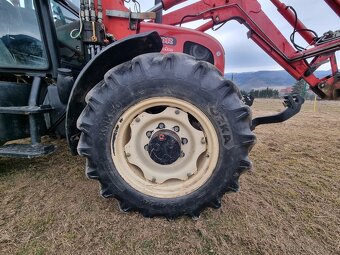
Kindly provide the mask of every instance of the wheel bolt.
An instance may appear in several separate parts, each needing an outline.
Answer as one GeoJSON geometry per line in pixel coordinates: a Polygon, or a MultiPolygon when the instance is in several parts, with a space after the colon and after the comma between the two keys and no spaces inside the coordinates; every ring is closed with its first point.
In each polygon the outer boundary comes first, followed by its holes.
{"type": "Polygon", "coordinates": [[[164,129],[165,128],[165,124],[163,123],[159,123],[158,128],[160,129],[164,129]]]}
{"type": "Polygon", "coordinates": [[[181,141],[183,145],[188,143],[188,139],[186,138],[182,138],[181,141]]]}
{"type": "Polygon", "coordinates": [[[180,112],[177,108],[177,110],[175,110],[175,114],[177,115],[181,113],[180,112]]]}
{"type": "Polygon", "coordinates": [[[201,144],[206,144],[206,141],[204,137],[201,139],[201,144]]]}
{"type": "Polygon", "coordinates": [[[140,118],[138,116],[135,120],[137,123],[140,122],[140,118]]]}
{"type": "Polygon", "coordinates": [[[182,150],[180,156],[182,159],[185,155],[185,154],[182,150]]]}
{"type": "Polygon", "coordinates": [[[152,131],[147,131],[146,134],[146,135],[149,139],[152,135],[152,131]]]}
{"type": "Polygon", "coordinates": [[[179,132],[180,130],[179,126],[175,126],[174,128],[173,126],[173,130],[176,132],[179,132]]]}
{"type": "Polygon", "coordinates": [[[126,157],[130,157],[132,155],[130,153],[126,152],[125,156],[126,154],[126,157]]]}
{"type": "Polygon", "coordinates": [[[144,147],[145,150],[148,151],[148,145],[147,143],[144,147]]]}
{"type": "Polygon", "coordinates": [[[154,183],[156,182],[156,178],[154,176],[151,181],[154,183]]]}

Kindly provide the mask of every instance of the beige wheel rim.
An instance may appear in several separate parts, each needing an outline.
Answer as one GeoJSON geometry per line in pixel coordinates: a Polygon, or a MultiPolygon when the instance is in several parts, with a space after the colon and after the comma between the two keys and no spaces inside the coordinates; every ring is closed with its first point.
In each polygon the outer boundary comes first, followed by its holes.
{"type": "Polygon", "coordinates": [[[211,176],[216,166],[218,158],[219,152],[218,140],[216,132],[212,124],[208,118],[203,112],[193,105],[183,100],[167,97],[157,97],[142,101],[131,107],[121,116],[113,131],[111,153],[114,164],[121,177],[133,188],[144,194],[160,198],[173,198],[183,196],[191,193],[201,187],[211,176]],[[181,144],[181,155],[174,163],[163,165],[155,162],[150,156],[148,150],[148,145],[152,134],[156,134],[157,130],[165,130],[174,133],[179,137],[181,144]],[[146,112],[155,107],[163,107],[162,111],[155,113],[146,112]],[[189,120],[189,115],[194,117],[196,125],[195,128],[189,120]],[[197,129],[197,123],[199,123],[199,129],[197,129]]]}

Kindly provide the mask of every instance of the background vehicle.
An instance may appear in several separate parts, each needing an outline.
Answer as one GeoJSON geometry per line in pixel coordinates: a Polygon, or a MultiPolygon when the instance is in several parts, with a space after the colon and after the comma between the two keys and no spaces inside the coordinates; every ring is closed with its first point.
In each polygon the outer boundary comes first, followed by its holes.
{"type": "MultiPolygon", "coordinates": [[[[0,145],[0,155],[15,157],[34,157],[54,152],[54,146],[41,144],[41,135],[66,136],[72,153],[85,156],[87,160],[86,171],[88,178],[100,180],[102,196],[118,198],[122,211],[137,210],[147,217],[161,215],[172,218],[185,214],[196,218],[205,207],[220,208],[220,200],[224,193],[239,190],[238,178],[241,174],[252,167],[247,155],[255,143],[255,137],[251,131],[259,124],[281,122],[298,113],[303,102],[301,97],[289,97],[284,100],[288,109],[277,115],[251,119],[251,110],[242,101],[237,86],[223,78],[224,66],[224,50],[218,41],[203,32],[215,25],[235,19],[246,25],[250,30],[249,37],[295,78],[307,80],[312,90],[322,98],[337,100],[340,96],[339,75],[335,53],[340,47],[339,32],[328,32],[319,38],[299,21],[293,8],[287,7],[278,0],[271,0],[278,10],[294,27],[294,34],[298,33],[312,46],[305,50],[294,42],[294,35],[290,44],[261,9],[257,1],[223,0],[200,1],[164,15],[160,12],[185,1],[164,0],[156,2],[154,7],[148,12],[132,12],[125,7],[123,0],[109,1],[80,1],[80,8],[68,1],[44,1],[40,0],[10,1],[0,0],[1,23],[0,60],[0,145]],[[332,75],[319,79],[313,73],[324,61],[329,61],[332,68],[332,75]],[[206,23],[195,30],[176,26],[198,19],[208,19],[206,23]],[[31,144],[4,144],[10,141],[27,137],[31,137],[31,144]]],[[[340,8],[338,1],[324,0],[339,16],[340,8]]]]}

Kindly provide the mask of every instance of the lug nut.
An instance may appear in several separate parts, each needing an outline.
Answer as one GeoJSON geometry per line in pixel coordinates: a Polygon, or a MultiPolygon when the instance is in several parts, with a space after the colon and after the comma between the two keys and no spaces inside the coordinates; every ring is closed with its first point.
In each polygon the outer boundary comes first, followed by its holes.
{"type": "Polygon", "coordinates": [[[182,150],[180,156],[182,159],[185,155],[185,154],[182,150]]]}
{"type": "Polygon", "coordinates": [[[140,118],[138,116],[135,120],[137,123],[140,122],[140,118]]]}
{"type": "Polygon", "coordinates": [[[154,176],[151,181],[151,182],[155,183],[156,182],[156,178],[154,176]]]}
{"type": "Polygon", "coordinates": [[[149,139],[152,135],[152,131],[147,131],[146,134],[146,135],[149,139]]]}
{"type": "Polygon", "coordinates": [[[125,153],[126,157],[130,157],[131,155],[131,154],[127,152],[125,153]]]}
{"type": "Polygon", "coordinates": [[[148,151],[148,145],[147,143],[144,147],[145,150],[148,151]]]}
{"type": "Polygon", "coordinates": [[[187,173],[187,177],[190,177],[194,174],[191,173],[187,173]]]}
{"type": "Polygon", "coordinates": [[[163,123],[159,123],[158,128],[160,129],[164,129],[165,128],[165,124],[163,123]]]}
{"type": "Polygon", "coordinates": [[[176,132],[179,132],[180,130],[179,126],[175,126],[174,128],[173,126],[173,130],[176,132]]]}
{"type": "Polygon", "coordinates": [[[201,144],[206,144],[206,141],[204,137],[201,139],[201,144]]]}
{"type": "Polygon", "coordinates": [[[175,110],[175,114],[177,115],[181,113],[180,112],[177,108],[177,110],[175,110]]]}
{"type": "Polygon", "coordinates": [[[182,138],[181,141],[183,145],[188,143],[188,139],[186,138],[182,138]]]}

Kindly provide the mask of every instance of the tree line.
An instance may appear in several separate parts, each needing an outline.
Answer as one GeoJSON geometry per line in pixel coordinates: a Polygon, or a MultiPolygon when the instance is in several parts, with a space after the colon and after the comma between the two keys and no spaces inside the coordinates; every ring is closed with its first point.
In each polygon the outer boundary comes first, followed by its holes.
{"type": "Polygon", "coordinates": [[[241,94],[244,95],[250,95],[255,98],[279,98],[279,91],[276,89],[269,88],[267,87],[266,89],[262,89],[256,90],[253,89],[249,92],[248,92],[241,90],[241,94]]]}
{"type": "MultiPolygon", "coordinates": [[[[277,89],[273,89],[268,87],[266,88],[257,90],[253,89],[249,92],[242,90],[241,91],[241,95],[251,96],[254,98],[279,98],[279,92],[277,89]]],[[[308,84],[302,79],[296,82],[292,87],[292,92],[289,94],[295,95],[293,94],[298,94],[302,96],[302,97],[306,99],[311,98],[309,97],[314,98],[314,94],[310,95],[308,92],[308,84]]]]}

